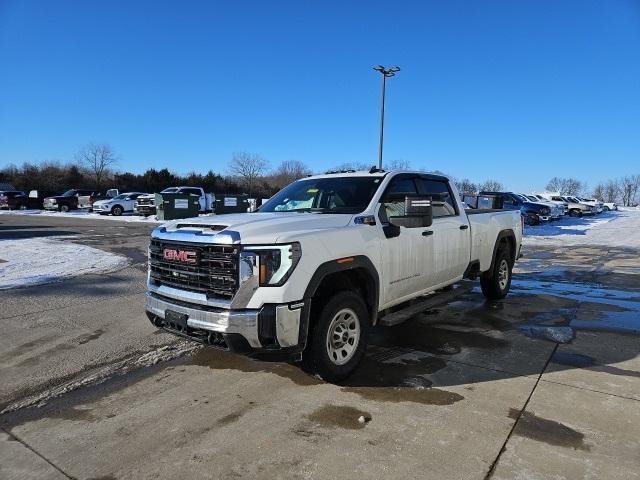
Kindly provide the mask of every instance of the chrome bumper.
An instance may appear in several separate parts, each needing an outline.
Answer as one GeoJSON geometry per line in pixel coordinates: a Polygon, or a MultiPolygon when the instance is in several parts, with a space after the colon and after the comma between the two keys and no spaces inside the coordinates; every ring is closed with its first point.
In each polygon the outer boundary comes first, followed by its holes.
{"type": "MultiPolygon", "coordinates": [[[[251,347],[256,349],[263,347],[260,341],[258,331],[258,321],[261,310],[252,309],[234,310],[228,310],[215,308],[201,309],[195,305],[189,306],[173,303],[168,299],[161,298],[151,292],[146,292],[146,310],[152,314],[163,319],[165,318],[165,311],[168,309],[188,316],[187,325],[192,328],[227,334],[238,334],[245,338],[251,347]]],[[[277,342],[280,347],[292,347],[298,345],[300,328],[300,322],[303,303],[298,302],[293,309],[290,305],[276,305],[275,310],[275,327],[277,342]]]]}

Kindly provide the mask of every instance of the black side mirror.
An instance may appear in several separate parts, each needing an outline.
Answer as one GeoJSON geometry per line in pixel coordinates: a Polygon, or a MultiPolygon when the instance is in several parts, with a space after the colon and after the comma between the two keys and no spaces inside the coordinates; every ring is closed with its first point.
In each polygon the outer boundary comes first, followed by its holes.
{"type": "Polygon", "coordinates": [[[432,210],[432,201],[431,196],[407,195],[405,198],[405,215],[390,217],[389,222],[390,224],[398,227],[415,228],[420,228],[432,226],[433,217],[432,210]]]}

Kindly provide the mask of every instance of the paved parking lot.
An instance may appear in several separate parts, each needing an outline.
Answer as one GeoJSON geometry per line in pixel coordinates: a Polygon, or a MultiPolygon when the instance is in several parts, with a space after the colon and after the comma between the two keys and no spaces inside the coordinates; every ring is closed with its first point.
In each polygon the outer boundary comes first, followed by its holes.
{"type": "Polygon", "coordinates": [[[489,303],[475,290],[445,307],[430,310],[397,327],[375,329],[365,361],[354,376],[342,385],[328,384],[307,375],[293,365],[256,360],[195,346],[153,329],[143,312],[147,238],[151,225],[97,220],[3,216],[0,220],[0,236],[26,238],[52,235],[130,257],[130,266],[110,274],[77,277],[63,283],[0,291],[0,426],[0,478],[315,478],[422,478],[445,479],[640,478],[640,260],[637,249],[558,246],[528,248],[516,271],[511,293],[504,301],[489,303]]]}

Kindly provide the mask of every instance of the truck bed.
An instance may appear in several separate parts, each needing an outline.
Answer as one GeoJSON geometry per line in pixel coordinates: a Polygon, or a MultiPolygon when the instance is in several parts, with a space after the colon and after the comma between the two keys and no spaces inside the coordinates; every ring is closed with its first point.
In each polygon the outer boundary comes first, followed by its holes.
{"type": "Polygon", "coordinates": [[[471,227],[471,261],[480,261],[480,271],[485,271],[491,267],[490,263],[493,256],[493,251],[496,241],[496,232],[501,232],[505,230],[512,230],[518,239],[520,236],[521,229],[520,211],[507,209],[471,209],[465,210],[471,227]]]}

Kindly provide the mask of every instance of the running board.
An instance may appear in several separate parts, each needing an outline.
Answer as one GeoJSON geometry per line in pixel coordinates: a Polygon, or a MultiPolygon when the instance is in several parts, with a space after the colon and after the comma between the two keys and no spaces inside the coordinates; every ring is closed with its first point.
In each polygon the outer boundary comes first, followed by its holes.
{"type": "Polygon", "coordinates": [[[379,318],[378,325],[388,327],[395,326],[404,322],[414,316],[428,309],[446,304],[460,296],[470,292],[474,288],[474,284],[470,282],[464,282],[450,290],[441,292],[429,294],[426,299],[409,305],[402,309],[388,314],[379,318]]]}

